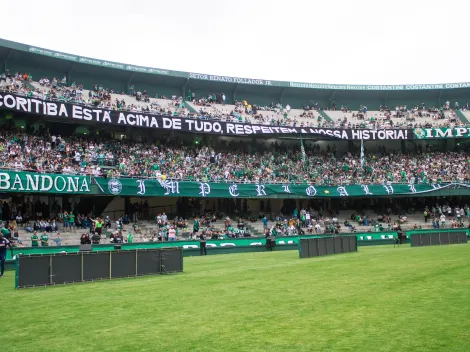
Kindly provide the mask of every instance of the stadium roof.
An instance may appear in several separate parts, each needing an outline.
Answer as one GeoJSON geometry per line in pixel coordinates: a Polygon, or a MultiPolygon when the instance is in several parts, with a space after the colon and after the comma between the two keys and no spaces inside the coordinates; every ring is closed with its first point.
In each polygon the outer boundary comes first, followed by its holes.
{"type": "Polygon", "coordinates": [[[3,39],[0,39],[0,57],[7,60],[13,59],[18,55],[31,55],[30,59],[37,61],[41,65],[46,65],[49,63],[58,69],[62,69],[66,72],[76,65],[87,65],[91,69],[111,69],[113,76],[121,76],[117,73],[121,70],[123,79],[130,73],[157,75],[162,78],[166,77],[175,84],[191,81],[208,82],[232,84],[286,88],[298,88],[320,90],[367,91],[394,91],[427,90],[443,90],[463,88],[470,88],[470,82],[425,84],[381,85],[365,85],[314,83],[286,81],[277,81],[264,79],[223,76],[191,72],[187,72],[140,66],[103,60],[65,53],[19,43],[3,39]],[[51,58],[50,62],[46,59],[51,58]]]}

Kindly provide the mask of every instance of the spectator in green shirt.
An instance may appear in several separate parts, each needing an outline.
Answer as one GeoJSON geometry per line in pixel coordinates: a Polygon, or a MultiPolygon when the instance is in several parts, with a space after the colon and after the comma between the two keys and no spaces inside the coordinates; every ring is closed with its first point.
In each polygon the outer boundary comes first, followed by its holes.
{"type": "Polygon", "coordinates": [[[11,234],[10,230],[4,227],[3,226],[0,230],[1,233],[3,237],[7,238],[8,240],[11,236],[11,234]]]}
{"type": "Polygon", "coordinates": [[[94,219],[95,225],[95,230],[99,236],[101,236],[102,230],[103,225],[104,223],[102,219],[98,217],[95,221],[94,219]]]}
{"type": "Polygon", "coordinates": [[[71,212],[68,217],[69,217],[69,222],[70,230],[74,232],[75,230],[75,215],[71,212]]]}
{"type": "Polygon", "coordinates": [[[67,231],[67,229],[69,226],[69,215],[67,211],[66,210],[63,214],[62,218],[63,218],[64,231],[67,231]]]}
{"type": "Polygon", "coordinates": [[[48,246],[48,240],[49,240],[48,236],[46,232],[44,232],[41,236],[40,241],[41,239],[41,246],[48,246]]]}
{"type": "Polygon", "coordinates": [[[37,234],[35,230],[33,234],[31,237],[32,247],[37,247],[39,244],[39,236],[38,238],[37,234]]]}
{"type": "Polygon", "coordinates": [[[127,243],[133,243],[133,235],[129,232],[127,235],[127,243]]]}
{"type": "Polygon", "coordinates": [[[196,234],[199,232],[199,221],[197,217],[194,219],[193,228],[193,233],[196,234]]]}

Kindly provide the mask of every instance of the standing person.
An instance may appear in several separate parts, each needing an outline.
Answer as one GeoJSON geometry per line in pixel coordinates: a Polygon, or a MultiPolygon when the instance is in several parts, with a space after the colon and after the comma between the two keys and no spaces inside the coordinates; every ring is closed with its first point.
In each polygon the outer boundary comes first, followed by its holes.
{"type": "Polygon", "coordinates": [[[111,221],[109,217],[110,216],[106,216],[105,220],[104,221],[104,228],[106,229],[110,229],[111,227],[111,221]]]}
{"type": "Polygon", "coordinates": [[[301,227],[304,228],[306,227],[306,211],[302,209],[300,214],[301,220],[301,227]]]}
{"type": "Polygon", "coordinates": [[[176,239],[176,231],[174,227],[175,226],[170,226],[170,228],[168,232],[168,240],[171,241],[175,241],[176,239]]]}
{"type": "Polygon", "coordinates": [[[39,236],[38,238],[37,233],[38,232],[34,231],[32,237],[31,235],[31,239],[32,247],[38,247],[39,245],[39,236]]]}
{"type": "Polygon", "coordinates": [[[92,220],[94,223],[94,232],[98,233],[99,236],[101,236],[102,232],[102,228],[104,224],[103,220],[102,219],[98,217],[96,220],[92,220]]]}
{"type": "Polygon", "coordinates": [[[76,228],[75,221],[75,216],[73,212],[70,212],[69,217],[68,215],[69,223],[70,231],[73,232],[75,232],[75,226],[76,228]]]}
{"type": "Polygon", "coordinates": [[[458,207],[456,207],[455,210],[455,215],[459,224],[462,223],[461,218],[461,209],[458,207]]]}
{"type": "Polygon", "coordinates": [[[122,231],[123,229],[123,225],[122,218],[119,218],[116,222],[116,226],[117,230],[122,231]]]}
{"type": "Polygon", "coordinates": [[[127,243],[133,243],[133,239],[134,237],[131,232],[128,232],[127,237],[127,243]]]}
{"type": "Polygon", "coordinates": [[[268,220],[265,214],[262,219],[263,227],[265,231],[268,227],[268,220]]]}
{"type": "Polygon", "coordinates": [[[405,236],[404,237],[403,232],[400,225],[399,227],[398,225],[397,232],[399,244],[403,244],[405,236]]]}
{"type": "Polygon", "coordinates": [[[63,229],[65,233],[69,227],[69,216],[67,211],[66,210],[63,214],[63,226],[64,228],[63,229]]]}
{"type": "Polygon", "coordinates": [[[434,229],[438,229],[440,227],[439,224],[439,220],[436,216],[433,221],[433,227],[434,229]]]}
{"type": "Polygon", "coordinates": [[[271,236],[271,232],[268,228],[266,229],[265,230],[266,246],[266,250],[268,251],[272,251],[273,249],[273,237],[271,236]]]}
{"type": "Polygon", "coordinates": [[[200,255],[202,256],[204,252],[204,255],[207,255],[206,242],[206,238],[204,230],[199,237],[200,239],[200,255]]]}
{"type": "Polygon", "coordinates": [[[199,220],[197,217],[194,219],[193,228],[193,235],[196,236],[197,236],[197,235],[199,231],[199,220]]]}
{"type": "Polygon", "coordinates": [[[440,217],[440,227],[443,228],[445,227],[446,221],[446,217],[443,212],[442,215],[440,217]]]}
{"type": "Polygon", "coordinates": [[[1,233],[0,234],[0,277],[3,277],[4,273],[4,266],[6,258],[6,247],[8,246],[10,249],[12,257],[14,256],[11,244],[6,238],[5,239],[1,233]]]}
{"type": "Polygon", "coordinates": [[[41,242],[41,246],[46,246],[50,245],[48,243],[49,238],[48,237],[47,232],[44,231],[40,238],[41,242]]]}

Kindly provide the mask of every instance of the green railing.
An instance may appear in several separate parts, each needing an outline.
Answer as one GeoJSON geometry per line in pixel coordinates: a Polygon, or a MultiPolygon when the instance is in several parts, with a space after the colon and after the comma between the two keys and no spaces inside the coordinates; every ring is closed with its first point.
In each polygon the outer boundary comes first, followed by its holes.
{"type": "Polygon", "coordinates": [[[423,230],[415,230],[407,231],[407,236],[409,236],[419,234],[424,234],[448,232],[466,232],[468,238],[469,236],[470,238],[470,229],[466,228],[439,228],[441,229],[423,230]]]}
{"type": "MultiPolygon", "coordinates": [[[[175,246],[187,248],[199,248],[199,240],[182,240],[180,241],[154,242],[147,242],[127,243],[121,244],[121,249],[126,250],[149,248],[173,247],[175,246]]],[[[207,240],[207,247],[233,247],[256,246],[264,246],[266,242],[264,237],[251,237],[247,238],[241,238],[218,240],[207,240]]],[[[79,245],[73,245],[69,246],[26,247],[14,248],[14,255],[19,254],[25,255],[36,254],[45,254],[66,252],[73,253],[79,251],[79,245]]],[[[345,236],[356,235],[359,242],[390,240],[394,238],[395,232],[381,232],[377,233],[344,233],[339,236],[345,236]]],[[[322,234],[318,235],[290,236],[276,238],[276,244],[281,245],[298,244],[300,238],[323,237],[332,236],[329,234],[322,234]]],[[[93,251],[108,251],[114,249],[114,244],[103,244],[93,245],[93,251]]],[[[9,251],[6,259],[12,259],[9,251]]]]}
{"type": "MultiPolygon", "coordinates": [[[[199,240],[182,240],[180,241],[154,242],[124,243],[120,245],[122,250],[129,250],[155,248],[170,247],[182,247],[189,250],[199,248],[199,240]]],[[[207,240],[207,248],[234,248],[264,246],[266,242],[264,237],[251,237],[247,238],[242,238],[218,240],[207,240]]],[[[398,233],[391,231],[383,231],[385,232],[361,233],[343,233],[338,236],[347,236],[356,235],[359,245],[389,244],[394,242],[398,233]]],[[[14,255],[20,254],[22,255],[41,254],[62,253],[60,252],[74,253],[79,252],[79,245],[73,245],[71,246],[26,247],[18,248],[14,248],[14,255]]],[[[330,237],[330,234],[323,234],[319,235],[311,235],[278,237],[276,239],[276,245],[281,246],[290,246],[296,248],[301,238],[324,237],[330,237]]],[[[405,232],[408,237],[413,234],[424,233],[433,233],[449,231],[450,232],[459,232],[466,231],[468,237],[470,237],[470,231],[467,229],[438,229],[436,230],[419,230],[405,232]]],[[[93,251],[107,251],[114,250],[114,244],[99,244],[92,247],[93,251]]],[[[10,252],[7,252],[7,260],[12,260],[10,252]]]]}

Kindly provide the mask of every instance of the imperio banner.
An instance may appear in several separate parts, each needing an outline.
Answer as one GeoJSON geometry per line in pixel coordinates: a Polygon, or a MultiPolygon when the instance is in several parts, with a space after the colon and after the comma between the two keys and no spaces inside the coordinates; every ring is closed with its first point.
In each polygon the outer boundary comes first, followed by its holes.
{"type": "Polygon", "coordinates": [[[470,138],[470,127],[461,127],[449,128],[443,127],[441,128],[417,128],[413,130],[415,140],[416,139],[437,139],[458,138],[470,138]]]}
{"type": "MultiPolygon", "coordinates": [[[[246,184],[224,183],[197,182],[147,179],[111,179],[97,178],[95,180],[101,192],[105,194],[127,196],[172,196],[220,198],[292,198],[345,197],[356,197],[399,196],[421,194],[438,191],[453,186],[460,186],[456,184],[451,183],[443,184],[389,184],[330,186],[323,186],[304,184],[246,184]]],[[[466,187],[469,185],[460,185],[466,187]]]]}
{"type": "Polygon", "coordinates": [[[6,93],[8,94],[0,94],[0,108],[13,111],[50,117],[58,121],[80,124],[84,122],[106,125],[114,125],[162,130],[223,135],[227,136],[278,135],[302,135],[325,139],[358,140],[397,140],[410,139],[414,137],[412,129],[387,129],[381,130],[359,129],[347,129],[274,126],[226,122],[213,120],[183,118],[171,116],[155,115],[147,113],[132,112],[102,109],[94,107],[53,101],[48,101],[6,93]]]}

